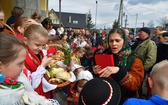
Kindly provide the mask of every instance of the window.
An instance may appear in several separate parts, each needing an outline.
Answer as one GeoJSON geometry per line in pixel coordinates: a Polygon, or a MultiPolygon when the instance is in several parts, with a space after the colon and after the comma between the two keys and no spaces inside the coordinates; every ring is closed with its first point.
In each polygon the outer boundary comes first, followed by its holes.
{"type": "Polygon", "coordinates": [[[56,22],[56,19],[52,19],[52,23],[55,24],[56,24],[57,20],[56,22]]]}
{"type": "Polygon", "coordinates": [[[78,21],[73,21],[73,24],[78,24],[78,21]]]}
{"type": "Polygon", "coordinates": [[[71,16],[69,16],[69,23],[71,23],[71,16]]]}

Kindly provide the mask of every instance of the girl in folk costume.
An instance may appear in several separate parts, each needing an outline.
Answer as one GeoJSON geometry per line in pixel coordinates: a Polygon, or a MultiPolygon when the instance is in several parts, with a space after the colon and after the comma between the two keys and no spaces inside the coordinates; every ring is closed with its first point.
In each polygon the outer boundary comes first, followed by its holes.
{"type": "MultiPolygon", "coordinates": [[[[76,78],[77,76],[79,73],[79,72],[84,70],[84,68],[85,67],[81,66],[80,58],[83,57],[84,53],[85,55],[85,49],[82,47],[78,47],[75,49],[74,50],[71,57],[70,65],[71,71],[75,74],[76,78]]],[[[69,86],[71,87],[74,83],[73,83],[69,86]]]]}
{"type": "Polygon", "coordinates": [[[21,40],[25,39],[23,37],[23,35],[26,27],[27,27],[32,24],[36,24],[38,23],[34,20],[27,17],[19,17],[14,24],[12,28],[14,29],[14,33],[10,30],[6,29],[2,32],[9,34],[14,34],[15,32],[16,37],[21,40]]]}
{"type": "Polygon", "coordinates": [[[34,89],[38,94],[46,97],[47,98],[52,98],[50,91],[55,89],[56,87],[56,85],[51,84],[50,85],[44,77],[45,72],[46,74],[46,70],[45,68],[49,63],[52,59],[50,56],[50,58],[46,56],[43,55],[42,48],[44,47],[48,40],[48,33],[46,29],[39,25],[34,25],[36,24],[28,26],[24,33],[24,42],[25,42],[27,46],[26,45],[27,52],[26,56],[25,65],[27,69],[24,72],[26,75],[31,81],[31,83],[34,89]]]}
{"type": "MultiPolygon", "coordinates": [[[[0,33],[0,94],[0,104],[3,105],[51,105],[53,104],[51,102],[44,97],[37,94],[33,89],[29,81],[26,77],[22,72],[22,71],[25,67],[24,65],[24,61],[26,56],[26,52],[25,45],[22,41],[16,38],[15,36],[2,33],[0,33]]],[[[57,102],[57,104],[56,103],[52,105],[58,105],[60,104],[55,100],[51,100],[57,102]]]]}
{"type": "Polygon", "coordinates": [[[82,47],[78,47],[75,49],[74,50],[72,54],[70,65],[71,67],[71,71],[74,67],[74,63],[75,64],[81,65],[80,58],[83,57],[84,53],[85,55],[85,49],[82,47]]]}
{"type": "Polygon", "coordinates": [[[93,79],[93,75],[87,70],[86,71],[82,71],[78,74],[76,82],[75,81],[74,86],[71,87],[68,93],[67,102],[68,100],[68,105],[78,105],[78,101],[80,93],[83,87],[89,80],[93,79]]]}
{"type": "Polygon", "coordinates": [[[25,28],[28,24],[28,19],[30,18],[26,17],[21,17],[19,18],[18,18],[14,24],[14,26],[13,27],[16,34],[16,37],[22,40],[23,40],[23,35],[25,28]]]}

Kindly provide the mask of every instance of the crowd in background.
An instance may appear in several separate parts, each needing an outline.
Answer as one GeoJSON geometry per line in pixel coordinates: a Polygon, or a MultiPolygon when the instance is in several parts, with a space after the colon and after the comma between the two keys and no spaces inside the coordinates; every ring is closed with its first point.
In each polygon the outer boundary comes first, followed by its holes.
{"type": "MultiPolygon", "coordinates": [[[[99,105],[103,104],[112,105],[131,105],[130,103],[134,102],[136,105],[138,102],[138,100],[129,98],[139,98],[153,100],[160,100],[147,103],[153,105],[159,105],[168,103],[168,95],[166,95],[168,88],[166,81],[164,80],[166,77],[166,65],[168,61],[162,61],[168,59],[168,32],[159,26],[156,27],[152,36],[151,31],[148,27],[143,27],[139,29],[136,35],[133,34],[135,33],[131,30],[123,28],[115,28],[111,29],[108,33],[104,30],[99,31],[98,29],[94,30],[84,29],[76,29],[60,27],[55,27],[52,22],[49,18],[42,19],[41,15],[36,11],[29,17],[22,16],[24,12],[22,8],[18,7],[14,7],[12,11],[11,17],[7,18],[6,24],[12,28],[12,30],[7,27],[3,24],[1,22],[4,22],[5,14],[1,8],[0,10],[0,32],[4,34],[11,34],[17,38],[18,43],[22,43],[20,41],[24,41],[26,48],[26,57],[24,63],[25,67],[26,68],[22,67],[23,71],[22,75],[26,75],[27,79],[29,80],[33,90],[37,92],[39,96],[44,96],[46,100],[47,99],[54,99],[56,85],[48,83],[44,76],[46,73],[46,69],[52,58],[48,56],[58,55],[57,54],[62,52],[61,46],[71,49],[70,68],[71,76],[73,75],[75,77],[75,81],[71,79],[71,84],[62,89],[67,96],[68,105],[99,105]],[[114,56],[114,67],[109,66],[102,68],[98,65],[96,65],[94,58],[95,54],[110,54],[114,56]],[[103,86],[107,85],[106,90],[102,90],[102,92],[98,92],[98,96],[95,95],[94,90],[97,92],[96,88],[99,88],[100,84],[96,84],[96,82],[100,82],[103,86]],[[112,95],[112,89],[115,83],[120,90],[114,89],[114,94],[112,95]],[[160,66],[163,71],[163,79],[161,74],[157,72],[160,66]],[[115,90],[118,91],[120,95],[116,95],[115,90]],[[89,100],[94,97],[99,99],[95,100],[96,99],[89,100]],[[100,93],[103,97],[98,97],[100,93]],[[159,83],[164,86],[158,86],[159,83]],[[115,99],[113,95],[119,98],[115,99]],[[154,74],[158,73],[159,77],[154,74]],[[85,92],[90,95],[90,99],[89,97],[85,92]],[[86,89],[90,87],[92,90],[86,89]],[[162,89],[164,91],[157,91],[162,89]],[[110,82],[109,78],[110,78],[112,82],[110,82]],[[106,84],[103,84],[104,80],[106,84]],[[107,87],[110,87],[108,91],[107,87]],[[94,100],[94,103],[90,102],[94,100]],[[155,79],[157,76],[158,80],[155,79]],[[94,84],[93,86],[90,84],[94,84]],[[54,45],[56,46],[49,46],[54,45]]],[[[27,95],[29,101],[36,103],[40,103],[33,100],[31,96],[27,95]]],[[[49,100],[54,105],[60,104],[55,100],[49,100]]],[[[0,71],[0,78],[2,73],[6,78],[8,73],[4,73],[0,71]]],[[[56,56],[56,60],[62,61],[60,56],[56,56]]],[[[6,89],[2,86],[2,81],[0,81],[0,88],[6,89]]],[[[25,100],[18,103],[28,103],[24,97],[25,100]]],[[[2,61],[0,57],[0,66],[2,61]]],[[[145,103],[140,101],[141,105],[145,103]]],[[[15,103],[19,101],[11,101],[15,103]]],[[[46,104],[48,104],[50,102],[46,101],[46,104]]],[[[36,100],[41,100],[41,97],[36,100]]],[[[0,101],[2,96],[0,94],[0,101]]]]}

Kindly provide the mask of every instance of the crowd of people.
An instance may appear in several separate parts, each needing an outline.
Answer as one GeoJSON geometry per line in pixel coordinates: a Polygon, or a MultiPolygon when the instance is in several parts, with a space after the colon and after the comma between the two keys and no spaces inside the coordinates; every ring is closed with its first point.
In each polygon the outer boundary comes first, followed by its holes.
{"type": "Polygon", "coordinates": [[[138,30],[137,35],[134,35],[134,32],[128,29],[116,28],[111,29],[107,34],[105,29],[101,33],[99,30],[77,29],[68,28],[68,29],[56,27],[53,26],[51,19],[47,18],[43,20],[40,14],[36,11],[29,17],[24,17],[22,16],[24,12],[22,8],[18,7],[14,7],[9,18],[6,23],[10,27],[6,27],[4,20],[5,14],[0,7],[0,105],[59,105],[59,103],[55,97],[56,94],[57,84],[52,84],[46,79],[47,70],[54,57],[62,67],[69,72],[71,76],[69,80],[71,83],[61,88],[67,97],[67,105],[135,105],[133,104],[141,105],[145,104],[154,105],[168,105],[168,84],[166,80],[168,79],[168,54],[168,32],[158,25],[154,31],[154,35],[151,34],[151,30],[147,27],[143,27],[138,30]],[[96,54],[105,55],[113,55],[114,66],[107,65],[104,69],[99,65],[96,64],[95,57],[96,54]],[[66,52],[62,51],[66,48],[66,52]]]}

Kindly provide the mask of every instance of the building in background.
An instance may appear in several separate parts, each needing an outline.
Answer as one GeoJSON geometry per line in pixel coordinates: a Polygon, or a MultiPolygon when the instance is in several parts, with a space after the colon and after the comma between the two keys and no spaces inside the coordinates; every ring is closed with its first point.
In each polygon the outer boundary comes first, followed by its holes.
{"type": "Polygon", "coordinates": [[[48,17],[48,0],[0,0],[0,6],[3,10],[5,14],[5,23],[7,19],[11,16],[11,12],[14,6],[16,6],[21,7],[24,11],[23,17],[24,16],[30,17],[31,15],[32,14],[36,11],[42,15],[42,19],[45,19],[43,18],[48,17]]]}
{"type": "MultiPolygon", "coordinates": [[[[81,29],[86,27],[86,14],[73,13],[61,12],[61,27],[62,25],[65,29],[66,28],[81,29]]],[[[59,27],[59,12],[57,12],[52,9],[48,12],[50,13],[48,14],[50,19],[51,19],[53,24],[59,27]]]]}

